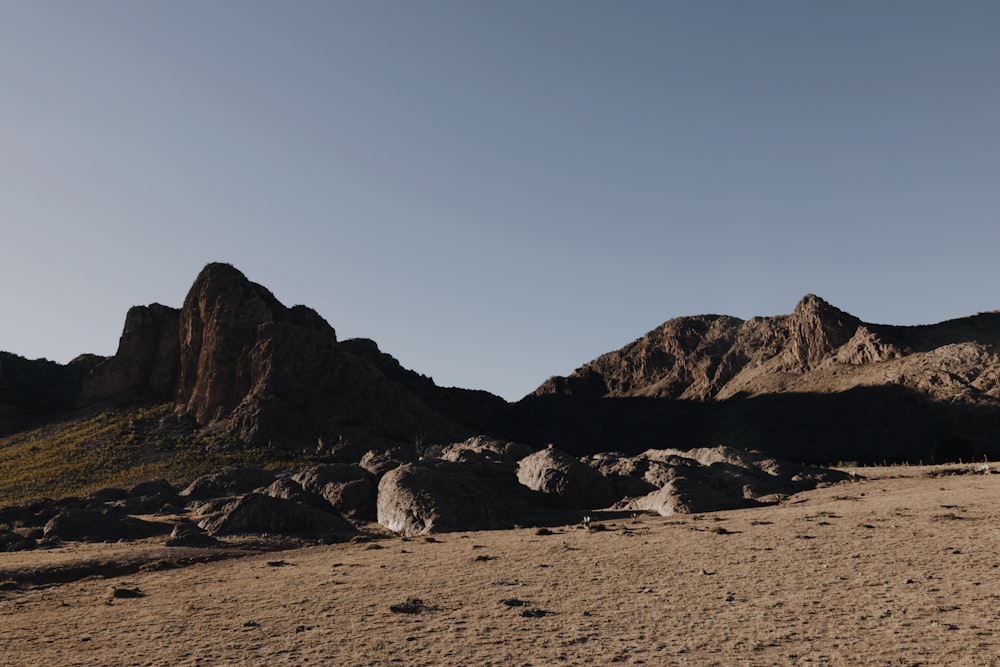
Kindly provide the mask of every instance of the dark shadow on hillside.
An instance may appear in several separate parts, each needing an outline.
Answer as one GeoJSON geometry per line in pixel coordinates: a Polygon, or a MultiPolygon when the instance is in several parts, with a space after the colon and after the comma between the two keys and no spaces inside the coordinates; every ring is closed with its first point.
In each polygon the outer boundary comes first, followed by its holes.
{"type": "Polygon", "coordinates": [[[935,402],[918,393],[899,386],[860,387],[839,394],[784,394],[703,402],[648,398],[580,398],[550,395],[528,397],[514,405],[516,438],[538,447],[550,444],[578,455],[608,450],[632,454],[651,448],[687,448],[722,444],[804,463],[835,464],[842,461],[936,463],[1000,456],[1000,410],[984,406],[935,402]]]}
{"type": "Polygon", "coordinates": [[[949,344],[971,342],[989,346],[996,346],[1000,337],[1000,312],[993,311],[928,325],[902,326],[874,324],[865,325],[878,334],[883,341],[890,343],[907,352],[927,352],[949,344]]]}

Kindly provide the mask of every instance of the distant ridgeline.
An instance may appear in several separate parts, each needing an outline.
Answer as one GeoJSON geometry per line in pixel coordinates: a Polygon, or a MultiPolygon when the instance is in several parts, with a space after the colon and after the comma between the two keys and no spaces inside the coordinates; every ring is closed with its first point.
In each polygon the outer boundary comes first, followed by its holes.
{"type": "Polygon", "coordinates": [[[172,403],[175,431],[178,424],[223,448],[265,448],[277,451],[336,450],[347,461],[370,449],[450,443],[481,433],[541,446],[550,443],[576,455],[608,450],[632,454],[651,448],[688,448],[721,444],[811,463],[969,460],[1000,456],[1000,314],[993,312],[927,326],[900,327],[865,323],[810,294],[789,315],[743,320],[728,316],[706,315],[673,319],[619,350],[602,355],[567,376],[551,378],[518,403],[509,404],[488,392],[438,387],[429,378],[406,369],[369,339],[338,340],[334,328],[306,306],[285,307],[266,289],[227,264],[210,264],[201,271],[179,310],[157,304],[129,309],[116,355],[106,358],[84,355],[65,365],[0,352],[0,435],[110,407],[172,403]]]}

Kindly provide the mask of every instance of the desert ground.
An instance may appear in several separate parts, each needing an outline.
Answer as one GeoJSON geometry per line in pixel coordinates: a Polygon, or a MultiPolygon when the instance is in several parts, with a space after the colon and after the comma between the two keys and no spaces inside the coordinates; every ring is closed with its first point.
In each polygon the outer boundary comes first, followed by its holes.
{"type": "Polygon", "coordinates": [[[68,546],[50,550],[0,555],[0,662],[7,665],[607,665],[1000,665],[1000,474],[973,474],[971,466],[858,469],[867,478],[805,492],[774,506],[697,515],[657,516],[595,511],[588,522],[554,528],[397,537],[258,553],[164,570],[162,542],[68,546]],[[108,561],[130,566],[62,583],[43,582],[44,578],[74,579],[74,567],[108,561]]]}

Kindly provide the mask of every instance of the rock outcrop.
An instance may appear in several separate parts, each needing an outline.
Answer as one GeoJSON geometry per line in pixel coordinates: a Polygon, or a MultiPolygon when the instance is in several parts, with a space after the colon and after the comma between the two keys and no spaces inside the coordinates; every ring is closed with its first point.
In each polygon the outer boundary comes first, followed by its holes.
{"type": "Polygon", "coordinates": [[[179,349],[178,326],[180,311],[160,304],[145,306],[135,306],[128,311],[116,354],[97,365],[84,380],[80,401],[87,403],[109,400],[125,404],[149,398],[172,399],[176,388],[179,366],[179,349]]]}
{"type": "Polygon", "coordinates": [[[318,450],[355,463],[363,452],[417,441],[448,442],[505,425],[507,403],[487,392],[437,387],[430,378],[408,370],[366,338],[339,342],[333,326],[307,306],[285,307],[266,289],[226,263],[208,264],[195,280],[180,309],[154,304],[129,309],[116,354],[108,358],[84,355],[67,366],[0,352],[0,433],[16,431],[31,421],[83,406],[126,405],[173,401],[179,425],[200,430],[222,448],[265,447],[280,450],[318,450]]]}
{"type": "Polygon", "coordinates": [[[145,399],[174,400],[179,416],[210,433],[223,446],[259,446],[288,450],[324,448],[324,443],[337,443],[341,451],[352,449],[351,442],[382,448],[419,439],[445,442],[471,434],[471,426],[499,424],[507,404],[486,392],[439,388],[430,379],[403,368],[369,340],[339,341],[333,328],[315,311],[304,306],[284,307],[267,288],[252,282],[232,266],[216,263],[204,267],[178,310],[157,304],[133,307],[128,313],[117,354],[98,364],[68,401],[101,402],[129,403],[145,399]]]}

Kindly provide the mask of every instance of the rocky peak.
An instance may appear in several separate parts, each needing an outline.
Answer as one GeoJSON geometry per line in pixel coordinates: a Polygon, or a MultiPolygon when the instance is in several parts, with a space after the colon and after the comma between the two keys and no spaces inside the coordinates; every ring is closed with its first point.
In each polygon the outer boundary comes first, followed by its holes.
{"type": "Polygon", "coordinates": [[[240,271],[228,264],[211,263],[202,270],[187,295],[180,313],[179,329],[180,341],[180,373],[176,399],[200,423],[206,423],[231,412],[249,392],[253,383],[251,351],[258,341],[258,328],[266,324],[280,322],[312,330],[332,342],[336,341],[335,330],[313,310],[300,306],[288,310],[264,287],[247,279],[240,271]]]}
{"type": "MultiPolygon", "coordinates": [[[[584,365],[568,377],[552,377],[536,390],[535,395],[681,398],[699,400],[713,399],[726,391],[726,386],[736,378],[746,379],[747,374],[804,373],[832,356],[854,336],[862,322],[815,295],[809,293],[799,301],[792,314],[772,317],[756,317],[746,321],[731,316],[705,315],[674,318],[619,350],[605,354],[584,365]]],[[[874,350],[869,356],[883,353],[874,350]]]]}
{"type": "Polygon", "coordinates": [[[836,310],[831,304],[815,294],[810,293],[803,296],[796,305],[792,314],[801,315],[813,313],[818,313],[823,311],[836,310]]]}
{"type": "Polygon", "coordinates": [[[800,300],[788,321],[788,327],[791,335],[788,350],[792,363],[799,370],[807,370],[827,358],[839,348],[850,340],[862,323],[859,319],[833,306],[819,297],[812,294],[808,294],[800,300]]]}

